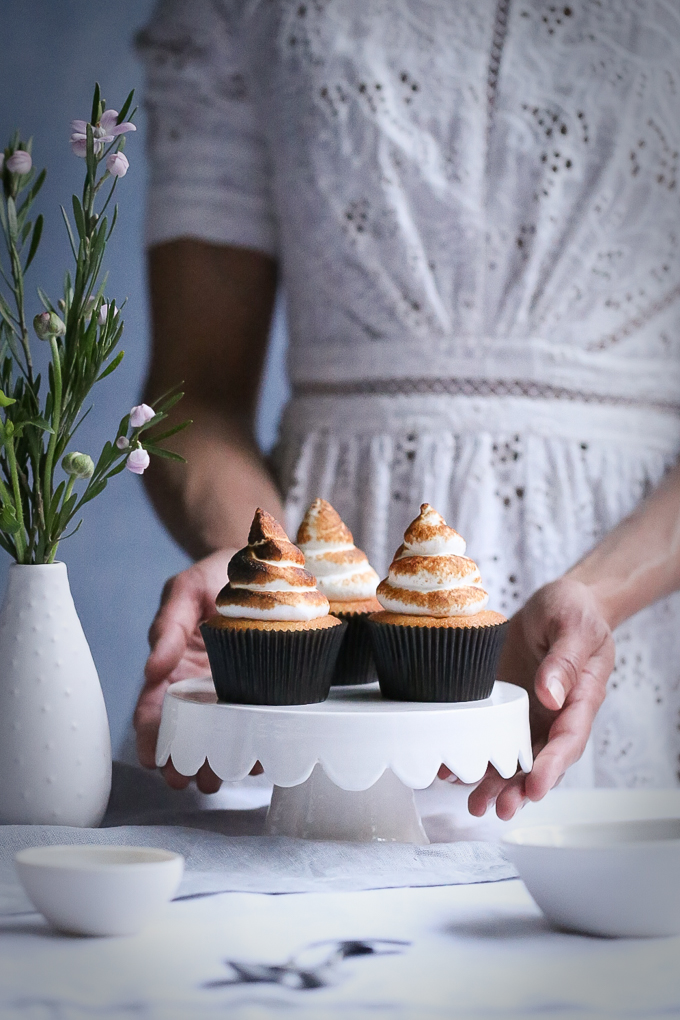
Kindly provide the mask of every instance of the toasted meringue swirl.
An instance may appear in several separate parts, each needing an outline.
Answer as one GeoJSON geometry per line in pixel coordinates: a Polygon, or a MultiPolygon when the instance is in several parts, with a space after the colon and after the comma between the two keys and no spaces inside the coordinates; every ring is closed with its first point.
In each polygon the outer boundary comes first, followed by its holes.
{"type": "Polygon", "coordinates": [[[400,614],[442,617],[474,615],[485,608],[489,597],[482,587],[480,573],[476,563],[465,555],[465,541],[455,530],[447,526],[441,515],[428,504],[422,504],[419,515],[409,526],[404,535],[404,543],[400,546],[390,567],[388,577],[380,583],[377,589],[377,598],[385,610],[400,614]]]}
{"type": "Polygon", "coordinates": [[[258,508],[253,519],[247,545],[233,556],[228,565],[228,583],[217,596],[216,607],[220,614],[227,617],[256,620],[307,621],[326,616],[329,611],[328,599],[315,587],[315,579],[304,567],[304,555],[288,538],[284,530],[270,514],[258,508]]]}
{"type": "Polygon", "coordinates": [[[315,576],[318,589],[330,600],[360,600],[374,597],[379,578],[375,570],[371,567],[365,554],[354,545],[353,536],[333,507],[325,500],[318,498],[310,505],[298,531],[297,542],[304,554],[306,567],[315,576]]]}

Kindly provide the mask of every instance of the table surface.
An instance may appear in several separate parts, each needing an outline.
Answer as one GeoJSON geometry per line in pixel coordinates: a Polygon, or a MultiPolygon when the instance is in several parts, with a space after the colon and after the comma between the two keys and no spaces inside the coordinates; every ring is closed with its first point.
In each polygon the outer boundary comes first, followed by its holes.
{"type": "Polygon", "coordinates": [[[129,1020],[129,1016],[166,1020],[229,1016],[246,1020],[277,1015],[322,1017],[455,1018],[617,1018],[670,1017],[680,1014],[680,939],[605,940],[551,931],[519,880],[498,883],[438,888],[380,890],[367,892],[271,896],[232,893],[171,903],[140,936],[117,939],[78,939],[50,932],[39,915],[5,918],[0,925],[0,1015],[4,1017],[129,1020]]]}
{"type": "MultiPolygon", "coordinates": [[[[290,1017],[413,1020],[441,1017],[482,1020],[587,1020],[642,1020],[680,1016],[680,938],[608,940],[552,931],[519,879],[467,885],[274,895],[235,892],[189,897],[170,903],[140,936],[116,939],[80,939],[53,932],[36,912],[0,917],[0,1017],[24,1020],[131,1020],[182,1020],[225,1017],[252,1020],[283,1014],[290,1017]]],[[[680,791],[557,791],[542,805],[531,805],[520,815],[520,823],[593,817],[652,817],[680,811],[680,791]]],[[[446,784],[440,784],[436,810],[448,799],[446,784]]]]}

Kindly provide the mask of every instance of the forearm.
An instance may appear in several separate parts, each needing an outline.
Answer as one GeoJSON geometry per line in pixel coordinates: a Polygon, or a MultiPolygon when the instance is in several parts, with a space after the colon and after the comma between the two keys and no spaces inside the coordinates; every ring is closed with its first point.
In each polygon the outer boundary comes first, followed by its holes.
{"type": "Polygon", "coordinates": [[[680,588],[680,464],[670,472],[659,486],[634,513],[614,529],[566,575],[589,586],[593,591],[609,624],[613,628],[646,606],[680,588]]]}
{"type": "Polygon", "coordinates": [[[260,505],[276,516],[280,514],[280,498],[274,481],[269,473],[255,444],[241,424],[209,413],[205,408],[182,407],[182,413],[193,420],[191,426],[176,437],[173,448],[187,460],[185,466],[158,458],[144,476],[148,493],[159,516],[177,542],[194,558],[200,558],[222,548],[238,548],[245,545],[254,509],[260,505]]]}
{"type": "Polygon", "coordinates": [[[276,264],[263,253],[182,239],[151,248],[149,264],[154,340],[144,400],[152,406],[157,395],[180,383],[186,397],[172,410],[169,426],[189,417],[191,426],[173,437],[172,448],[186,459],[186,465],[158,459],[144,477],[155,509],[176,540],[197,559],[219,549],[244,546],[254,510],[259,505],[276,515],[281,511],[277,489],[258,450],[254,435],[254,419],[276,288],[276,264]]]}

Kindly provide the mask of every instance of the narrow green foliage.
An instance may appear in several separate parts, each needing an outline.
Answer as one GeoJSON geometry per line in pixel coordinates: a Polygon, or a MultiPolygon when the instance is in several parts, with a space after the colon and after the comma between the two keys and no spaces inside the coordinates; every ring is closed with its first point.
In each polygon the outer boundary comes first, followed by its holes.
{"type": "MultiPolygon", "coordinates": [[[[24,277],[39,250],[44,224],[42,213],[32,220],[30,210],[45,180],[45,170],[22,175],[0,172],[0,222],[6,250],[0,254],[0,547],[22,563],[51,563],[55,558],[59,541],[76,533],[80,526],[79,510],[106,489],[109,479],[123,471],[130,451],[141,446],[156,456],[182,459],[157,445],[189,424],[182,423],[159,433],[157,429],[181,395],[175,389],[157,401],[154,418],[140,428],[130,428],[130,414],[123,416],[114,439],[124,441],[122,450],[112,441],[106,441],[91,475],[70,471],[68,479],[54,479],[77,431],[92,407],[82,411],[93,387],[114,372],[123,359],[123,350],[117,350],[123,333],[122,304],[105,297],[106,277],[102,270],[106,244],[118,219],[118,206],[111,206],[110,223],[104,214],[118,182],[100,166],[108,154],[122,149],[125,139],[121,136],[104,149],[95,132],[106,106],[97,83],[94,90],[91,117],[86,131],[85,178],[81,196],[72,196],[72,223],[63,205],[61,209],[74,261],[73,270],[65,273],[63,294],[57,302],[38,287],[37,296],[42,307],[62,320],[37,318],[35,326],[50,352],[47,387],[41,390],[41,377],[34,375],[31,345],[38,341],[31,325],[37,308],[26,314],[24,277]],[[108,194],[96,209],[103,185],[108,184],[108,194]],[[53,336],[52,323],[59,325],[53,336]]],[[[5,154],[6,158],[19,148],[31,152],[31,142],[22,143],[16,131],[5,154]]],[[[118,124],[133,118],[131,91],[118,116],[118,124]]],[[[74,450],[67,467],[78,461],[74,450]]]]}

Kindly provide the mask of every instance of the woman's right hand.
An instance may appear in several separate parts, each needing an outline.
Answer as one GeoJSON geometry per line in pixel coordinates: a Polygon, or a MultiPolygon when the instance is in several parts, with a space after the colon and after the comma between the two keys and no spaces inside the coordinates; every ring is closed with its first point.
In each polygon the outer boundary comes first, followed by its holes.
{"type": "MultiPolygon", "coordinates": [[[[215,613],[215,596],[226,582],[226,568],[234,550],[222,550],[198,561],[186,570],[168,580],[164,586],[159,609],[149,631],[150,654],[145,667],[145,683],[139,696],[134,716],[138,756],[142,765],[151,769],[155,768],[155,752],[164,696],[169,684],[180,680],[210,674],[210,669],[199,627],[201,622],[215,613]]],[[[214,793],[220,788],[221,781],[205,762],[195,777],[184,776],[177,771],[170,760],[161,770],[168,784],[175,789],[183,789],[195,778],[198,788],[205,793],[214,793]]]]}

